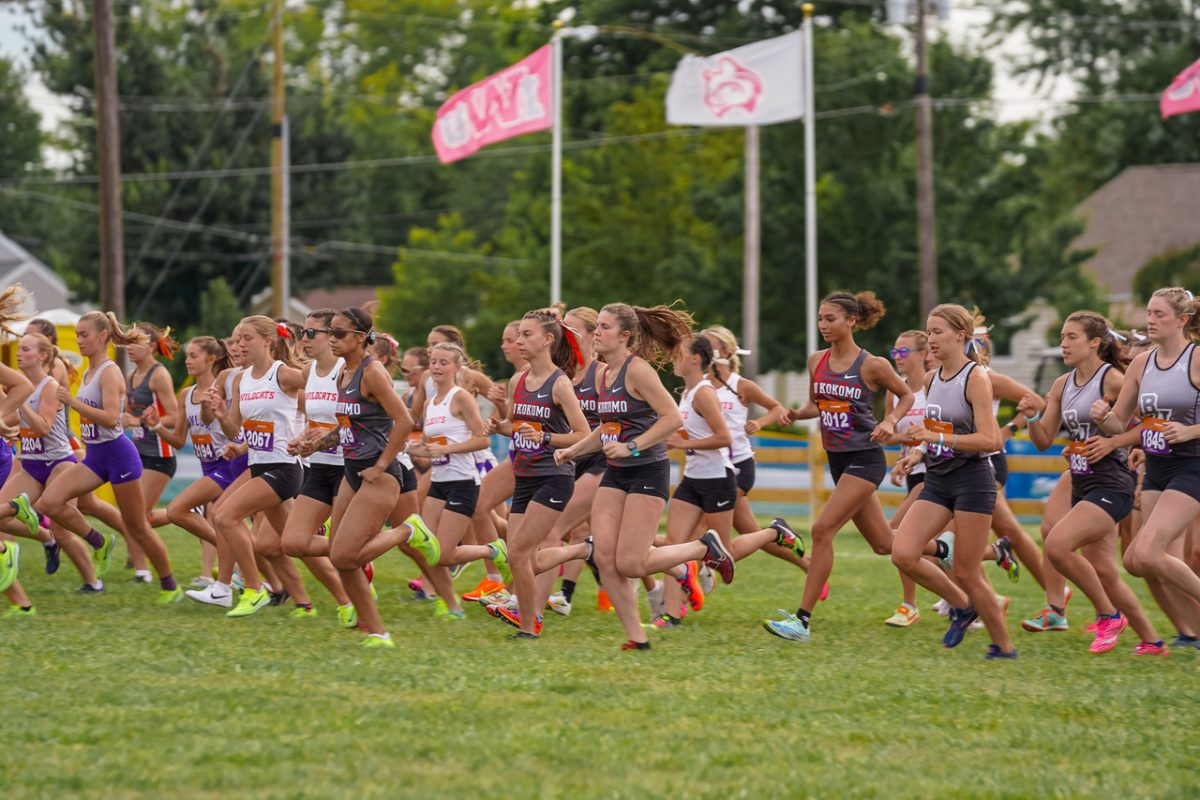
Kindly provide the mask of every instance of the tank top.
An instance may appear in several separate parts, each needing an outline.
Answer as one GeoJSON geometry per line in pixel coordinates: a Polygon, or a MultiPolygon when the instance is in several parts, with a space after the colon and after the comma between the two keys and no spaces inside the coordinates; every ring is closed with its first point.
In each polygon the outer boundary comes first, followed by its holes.
{"type": "MultiPolygon", "coordinates": [[[[727,447],[714,450],[685,450],[684,477],[699,479],[723,478],[733,466],[727,447]]],[[[700,381],[690,390],[684,392],[679,401],[679,405],[684,424],[681,435],[686,439],[695,440],[707,438],[713,436],[713,431],[702,415],[694,409],[694,399],[697,392],[704,386],[711,387],[711,383],[706,379],[700,381]]]]}
{"type": "MultiPolygon", "coordinates": [[[[609,375],[607,366],[603,376],[598,377],[598,412],[601,422],[601,445],[613,442],[629,443],[645,433],[658,421],[658,415],[647,401],[633,397],[626,387],[626,372],[634,356],[630,355],[621,366],[610,385],[606,386],[604,380],[609,375]]],[[[665,460],[668,456],[665,444],[660,442],[647,449],[641,449],[640,457],[631,456],[608,460],[608,464],[615,467],[626,467],[665,460]]]]}
{"type": "Polygon", "coordinates": [[[535,477],[574,473],[574,467],[567,463],[561,465],[555,464],[552,448],[542,444],[543,432],[562,434],[571,433],[571,427],[563,410],[553,399],[553,388],[557,379],[565,373],[556,368],[535,391],[526,387],[527,371],[520,373],[513,395],[512,426],[513,470],[516,477],[535,477]],[[516,430],[524,423],[534,427],[535,435],[527,440],[516,430]]]}
{"type": "MultiPolygon", "coordinates": [[[[977,366],[976,362],[970,361],[948,380],[942,379],[940,367],[935,370],[927,395],[924,428],[934,432],[943,434],[948,444],[956,433],[959,437],[976,432],[973,409],[967,398],[967,387],[970,375],[977,366]]],[[[930,445],[924,461],[930,474],[945,475],[972,461],[987,458],[987,453],[956,451],[949,446],[939,447],[936,443],[930,445]]]]}
{"type": "MultiPolygon", "coordinates": [[[[119,414],[115,425],[110,427],[99,425],[81,414],[80,424],[81,438],[85,444],[101,444],[114,440],[122,435],[123,429],[119,414]]],[[[102,408],[103,399],[100,384],[100,378],[104,371],[110,367],[116,368],[115,363],[110,360],[105,362],[97,369],[93,371],[90,383],[82,379],[76,397],[83,404],[93,408],[102,408]]],[[[124,398],[119,411],[124,411],[124,398]]]]}
{"type": "MultiPolygon", "coordinates": [[[[305,393],[305,411],[308,429],[318,429],[324,433],[338,428],[336,411],[339,394],[338,381],[345,361],[339,357],[329,373],[324,376],[319,376],[317,364],[313,362],[306,382],[305,393]]],[[[308,459],[313,463],[340,466],[345,462],[339,444],[331,448],[313,453],[308,459]]]]}
{"type": "Polygon", "coordinates": [[[1134,487],[1132,476],[1127,467],[1128,450],[1124,448],[1115,450],[1097,463],[1090,464],[1085,456],[1083,443],[1093,435],[1107,436],[1091,414],[1091,406],[1103,396],[1104,377],[1112,366],[1104,363],[1083,386],[1077,386],[1075,369],[1066,378],[1061,399],[1062,420],[1069,434],[1070,442],[1064,451],[1071,471],[1073,493],[1079,497],[1095,489],[1108,488],[1132,492],[1134,487]]]}
{"type": "Polygon", "coordinates": [[[875,392],[868,387],[862,375],[862,365],[870,354],[863,348],[850,367],[843,373],[834,372],[829,365],[831,351],[827,350],[820,360],[814,374],[812,395],[818,406],[823,448],[831,452],[849,452],[873,449],[880,447],[869,438],[877,425],[872,408],[875,392]]]}
{"type": "Polygon", "coordinates": [[[737,464],[754,457],[749,437],[744,430],[748,419],[749,407],[742,403],[737,393],[742,379],[738,373],[731,372],[727,380],[714,386],[721,410],[732,438],[728,453],[732,463],[737,464]]]}
{"type": "MultiPolygon", "coordinates": [[[[141,417],[145,410],[153,405],[160,415],[165,413],[165,409],[150,386],[150,379],[157,369],[163,368],[161,364],[155,363],[147,372],[140,384],[133,385],[133,374],[130,375],[128,383],[129,413],[134,416],[141,417]]],[[[139,454],[143,456],[162,458],[171,458],[175,453],[170,445],[161,439],[154,431],[142,424],[128,430],[139,454]]]]}
{"type": "MultiPolygon", "coordinates": [[[[466,422],[452,413],[452,400],[461,388],[453,385],[439,404],[435,402],[436,394],[432,394],[427,397],[423,431],[430,444],[452,445],[471,439],[472,434],[466,422]]],[[[468,452],[440,456],[431,459],[431,480],[439,482],[471,480],[479,484],[479,473],[476,467],[474,455],[468,452]]]]}
{"type": "Polygon", "coordinates": [[[299,459],[287,452],[287,444],[295,435],[295,421],[297,410],[297,401],[282,390],[277,379],[282,362],[274,361],[261,378],[255,379],[252,375],[253,366],[245,368],[241,376],[239,402],[242,419],[242,436],[248,446],[249,464],[284,463],[298,463],[299,459]]]}
{"type": "MultiPolygon", "coordinates": [[[[225,379],[224,392],[225,402],[227,411],[232,407],[234,392],[234,384],[238,374],[243,370],[237,369],[230,370],[225,379]]],[[[234,439],[225,441],[232,441],[236,443],[240,443],[244,441],[241,431],[239,431],[234,439]]],[[[222,437],[224,435],[222,430],[222,437]]]]}
{"type": "MultiPolygon", "coordinates": [[[[19,423],[19,451],[18,458],[23,461],[56,462],[67,458],[72,455],[69,440],[69,431],[66,415],[59,410],[55,415],[50,431],[42,436],[36,435],[30,426],[22,404],[18,412],[19,423]]],[[[47,374],[36,387],[29,401],[40,402],[41,395],[46,386],[53,378],[47,374]]]]}
{"type": "MultiPolygon", "coordinates": [[[[898,433],[904,433],[914,428],[923,426],[927,401],[924,385],[913,391],[914,400],[912,405],[904,417],[897,422],[896,429],[898,433]]],[[[926,470],[924,459],[911,470],[909,474],[923,474],[926,470]]],[[[902,445],[902,458],[909,456],[916,447],[912,445],[902,445]]]]}
{"type": "Polygon", "coordinates": [[[361,383],[364,370],[374,357],[367,355],[361,362],[346,385],[340,389],[336,412],[339,421],[340,441],[345,459],[359,461],[377,458],[386,448],[394,422],[379,402],[366,400],[362,395],[361,383]]]}
{"type": "Polygon", "coordinates": [[[194,385],[187,392],[184,402],[184,411],[188,425],[189,434],[197,459],[203,463],[210,464],[221,460],[221,454],[229,440],[222,430],[219,422],[214,418],[209,424],[204,422],[202,412],[202,404],[195,401],[194,395],[196,390],[194,385]]]}
{"type": "Polygon", "coordinates": [[[1188,344],[1174,363],[1164,369],[1158,366],[1158,348],[1154,349],[1147,358],[1139,389],[1138,412],[1141,417],[1141,441],[1144,452],[1148,455],[1177,458],[1200,456],[1200,439],[1171,445],[1165,439],[1163,427],[1166,422],[1175,422],[1188,426],[1196,424],[1200,407],[1200,392],[1190,379],[1190,367],[1195,348],[1195,344],[1188,344]]]}
{"type": "Polygon", "coordinates": [[[594,430],[596,426],[600,424],[600,419],[598,411],[598,399],[597,372],[598,362],[593,360],[583,375],[582,379],[574,387],[575,393],[590,429],[594,430]]]}

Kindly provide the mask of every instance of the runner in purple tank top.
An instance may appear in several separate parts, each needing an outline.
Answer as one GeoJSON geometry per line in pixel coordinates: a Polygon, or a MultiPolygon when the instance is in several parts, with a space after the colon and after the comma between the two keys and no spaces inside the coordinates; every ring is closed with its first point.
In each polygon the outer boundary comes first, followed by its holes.
{"type": "Polygon", "coordinates": [[[125,330],[112,313],[90,312],[81,317],[75,328],[79,351],[89,362],[89,368],[82,377],[77,398],[67,387],[59,386],[59,400],[80,414],[82,438],[87,449],[84,463],[74,465],[50,486],[37,504],[38,511],[88,541],[94,549],[97,577],[102,580],[111,564],[115,535],[103,536],[91,526],[70,501],[107,483],[111,486],[128,532],[142,548],[160,578],[159,603],[173,603],[183,599],[183,591],[176,585],[165,545],[150,526],[140,482],[142,464],[134,444],[122,434],[121,413],[125,407],[126,383],[118,368],[108,357],[107,348],[111,344],[120,346],[146,342],[146,334],[135,329],[125,330]]]}
{"type": "MultiPolygon", "coordinates": [[[[20,586],[16,581],[19,568],[19,546],[14,542],[0,542],[0,588],[12,603],[30,613],[32,606],[20,586]]],[[[33,393],[34,385],[24,374],[4,364],[0,364],[0,384],[6,390],[0,398],[0,417],[6,417],[17,411],[33,393]]],[[[14,284],[0,293],[0,331],[7,331],[6,323],[19,318],[18,312],[28,296],[19,284],[14,284]]]]}
{"type": "MultiPolygon", "coordinates": [[[[807,642],[810,637],[810,617],[831,573],[834,559],[833,536],[851,520],[878,555],[890,554],[893,534],[875,492],[887,468],[880,442],[894,435],[897,421],[905,416],[914,399],[911,390],[886,359],[870,355],[855,343],[854,331],[872,328],[885,314],[884,304],[868,291],[856,294],[834,292],[819,303],[818,328],[829,348],[809,356],[810,402],[789,415],[791,421],[817,418],[836,488],[812,526],[811,558],[799,610],[780,621],[764,621],[763,626],[772,634],[795,641],[807,642]],[[876,423],[870,404],[879,389],[888,389],[898,401],[882,422],[876,423]]],[[[813,480],[823,482],[823,476],[812,476],[813,480]]]]}

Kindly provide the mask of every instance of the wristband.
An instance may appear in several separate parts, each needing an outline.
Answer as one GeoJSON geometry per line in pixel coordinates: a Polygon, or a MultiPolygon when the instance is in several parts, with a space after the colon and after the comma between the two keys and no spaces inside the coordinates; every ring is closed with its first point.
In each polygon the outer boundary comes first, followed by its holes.
{"type": "Polygon", "coordinates": [[[542,443],[543,447],[549,447],[551,442],[551,432],[545,431],[542,438],[542,443]]]}
{"type": "Polygon", "coordinates": [[[1042,412],[1039,411],[1037,414],[1031,417],[1027,416],[1026,418],[1028,424],[1032,424],[1036,422],[1042,418],[1042,412]]]}
{"type": "Polygon", "coordinates": [[[928,453],[928,443],[922,442],[914,448],[915,451],[920,453],[924,455],[928,453]]]}
{"type": "Polygon", "coordinates": [[[939,449],[944,449],[944,434],[939,432],[938,441],[938,445],[939,449]]]}
{"type": "Polygon", "coordinates": [[[1017,426],[1015,421],[1011,421],[1005,425],[1015,434],[1019,432],[1019,428],[1017,426]]]}
{"type": "Polygon", "coordinates": [[[637,458],[641,455],[640,451],[636,443],[636,441],[632,439],[626,443],[632,457],[637,458]]]}

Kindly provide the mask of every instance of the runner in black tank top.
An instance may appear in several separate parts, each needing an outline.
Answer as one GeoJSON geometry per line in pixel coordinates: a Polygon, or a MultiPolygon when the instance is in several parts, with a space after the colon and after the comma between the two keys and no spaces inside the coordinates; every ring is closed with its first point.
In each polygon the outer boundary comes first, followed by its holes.
{"type": "Polygon", "coordinates": [[[593,506],[591,524],[595,539],[594,554],[590,542],[566,548],[571,558],[587,558],[595,564],[628,639],[623,650],[644,650],[650,645],[640,621],[636,595],[627,578],[643,577],[666,571],[678,580],[687,580],[692,568],[681,565],[702,559],[728,582],[733,576],[733,559],[715,533],[708,531],[700,541],[656,548],[652,546],[665,502],[669,471],[664,442],[683,425],[679,409],[647,359],[660,363],[691,341],[691,316],[667,307],[636,308],[623,304],[610,304],[600,312],[593,340],[595,352],[609,367],[599,373],[599,413],[603,423],[579,444],[555,453],[561,463],[602,449],[609,463],[593,506]]]}
{"type": "MultiPolygon", "coordinates": [[[[897,420],[903,418],[914,398],[911,390],[886,359],[868,354],[854,342],[854,331],[872,328],[884,314],[884,307],[872,292],[837,292],[826,297],[819,306],[818,327],[829,348],[809,356],[810,402],[789,415],[790,420],[818,419],[836,488],[813,524],[809,566],[799,608],[795,615],[787,614],[783,620],[763,621],[764,628],[770,633],[793,641],[806,642],[810,639],[810,613],[823,593],[832,570],[834,557],[833,536],[851,520],[878,555],[891,553],[892,532],[875,492],[887,467],[879,444],[894,434],[897,420]],[[875,424],[869,404],[875,393],[882,389],[889,390],[899,399],[884,421],[875,424]]],[[[823,483],[823,476],[811,476],[816,487],[823,483]]]]}
{"type": "MultiPolygon", "coordinates": [[[[1089,649],[1093,654],[1112,650],[1125,626],[1131,625],[1142,641],[1134,652],[1141,654],[1167,652],[1135,594],[1121,580],[1116,561],[1117,525],[1133,507],[1134,480],[1127,466],[1127,449],[1116,445],[1139,436],[1136,431],[1109,438],[1100,430],[1091,412],[1096,400],[1116,401],[1123,382],[1122,368],[1128,365],[1124,348],[1107,319],[1093,312],[1084,311],[1071,314],[1063,324],[1061,335],[1064,363],[1073,370],[1054,383],[1043,416],[1029,426],[1030,436],[1039,449],[1047,449],[1064,422],[1071,439],[1066,451],[1072,476],[1072,510],[1052,528],[1045,541],[1045,553],[1055,566],[1084,592],[1097,610],[1096,636],[1089,649]]],[[[1028,415],[1030,409],[1018,408],[1028,415]]]]}

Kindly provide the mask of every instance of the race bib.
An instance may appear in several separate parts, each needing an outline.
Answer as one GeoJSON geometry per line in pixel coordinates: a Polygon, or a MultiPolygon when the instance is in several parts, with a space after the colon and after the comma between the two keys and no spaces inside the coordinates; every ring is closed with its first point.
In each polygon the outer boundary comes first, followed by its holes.
{"type": "Polygon", "coordinates": [[[1166,441],[1164,431],[1167,420],[1153,417],[1143,417],[1141,424],[1141,438],[1142,448],[1146,454],[1161,455],[1169,455],[1172,451],[1170,444],[1166,441]]]}
{"type": "Polygon", "coordinates": [[[1092,467],[1086,456],[1086,442],[1072,441],[1065,448],[1064,453],[1067,458],[1070,470],[1072,475],[1081,476],[1087,476],[1092,474],[1092,467]]]}
{"type": "Polygon", "coordinates": [[[81,417],[80,422],[80,430],[81,436],[85,443],[92,443],[96,442],[98,436],[97,429],[97,425],[93,422],[85,418],[81,417]]]}
{"type": "Polygon", "coordinates": [[[129,428],[131,437],[135,441],[143,441],[146,437],[146,429],[141,425],[129,428]]]}
{"type": "Polygon", "coordinates": [[[849,433],[852,429],[849,401],[818,399],[818,406],[820,413],[820,425],[825,431],[840,433],[849,433]]]}
{"type": "Polygon", "coordinates": [[[600,437],[602,446],[615,443],[620,440],[621,428],[621,423],[617,421],[603,422],[600,427],[601,433],[600,437]]]}
{"type": "Polygon", "coordinates": [[[355,434],[350,419],[348,415],[338,415],[337,417],[339,424],[339,442],[341,447],[347,450],[351,450],[356,446],[357,442],[355,434]]]}
{"type": "MultiPolygon", "coordinates": [[[[308,424],[309,428],[319,430],[324,435],[333,430],[339,427],[337,424],[314,421],[309,420],[308,424]]],[[[338,447],[335,446],[319,451],[327,454],[334,455],[338,455],[338,447]]],[[[339,432],[339,439],[342,437],[339,432]]]]}
{"type": "Polygon", "coordinates": [[[43,437],[35,434],[33,430],[28,428],[20,428],[19,433],[20,449],[23,454],[43,454],[45,450],[43,437]]]}
{"type": "Polygon", "coordinates": [[[515,449],[523,453],[534,455],[543,453],[545,449],[542,443],[543,428],[541,422],[523,420],[518,423],[514,423],[514,430],[512,436],[513,445],[515,449]],[[533,428],[535,432],[534,438],[527,438],[518,433],[515,428],[521,425],[527,425],[533,428]]]}
{"type": "MultiPolygon", "coordinates": [[[[684,441],[689,440],[690,437],[686,429],[679,429],[678,434],[684,441]]],[[[684,451],[686,455],[695,455],[695,450],[688,448],[684,451]]]]}
{"type": "Polygon", "coordinates": [[[253,420],[245,420],[242,426],[244,440],[250,449],[261,452],[272,452],[274,448],[275,427],[272,422],[253,420]]]}
{"type": "Polygon", "coordinates": [[[204,463],[211,463],[219,460],[219,455],[216,453],[211,434],[197,434],[193,433],[191,437],[194,451],[198,459],[204,463]]]}
{"type": "MultiPolygon", "coordinates": [[[[441,456],[433,457],[430,462],[432,466],[447,466],[450,462],[450,455],[443,455],[441,456]]],[[[434,436],[428,438],[428,443],[444,446],[448,444],[448,437],[440,436],[434,436]]]]}
{"type": "MultiPolygon", "coordinates": [[[[953,436],[954,432],[952,423],[931,419],[927,417],[924,421],[924,426],[926,430],[946,436],[953,436]]],[[[928,454],[933,458],[950,458],[954,457],[954,450],[949,447],[940,446],[936,444],[930,444],[928,454]]]]}

